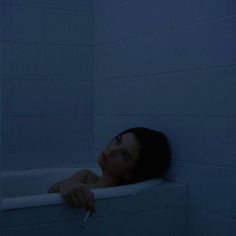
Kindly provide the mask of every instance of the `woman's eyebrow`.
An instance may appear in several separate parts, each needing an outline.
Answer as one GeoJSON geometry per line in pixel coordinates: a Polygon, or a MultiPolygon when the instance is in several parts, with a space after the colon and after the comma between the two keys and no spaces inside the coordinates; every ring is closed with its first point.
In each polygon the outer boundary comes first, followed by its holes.
{"type": "Polygon", "coordinates": [[[132,157],[127,150],[126,148],[125,150],[130,158],[131,160],[132,158],[132,157]]]}

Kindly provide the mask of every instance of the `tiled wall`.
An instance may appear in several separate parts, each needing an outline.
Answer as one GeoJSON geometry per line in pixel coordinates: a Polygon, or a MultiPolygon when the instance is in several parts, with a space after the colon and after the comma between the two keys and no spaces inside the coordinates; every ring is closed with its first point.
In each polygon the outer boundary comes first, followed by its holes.
{"type": "MultiPolygon", "coordinates": [[[[2,124],[2,88],[2,72],[1,74],[2,68],[2,56],[1,58],[2,52],[2,35],[4,23],[7,17],[5,16],[8,14],[4,14],[0,7],[0,124],[2,124]]],[[[2,201],[1,203],[2,197],[2,125],[0,125],[0,230],[1,232],[2,220],[2,201]]]]}
{"type": "Polygon", "coordinates": [[[95,136],[96,157],[112,136],[129,127],[143,126],[162,131],[169,137],[173,153],[173,164],[167,176],[171,179],[189,184],[189,235],[194,236],[204,235],[219,236],[223,235],[230,236],[236,235],[236,153],[235,149],[236,139],[236,79],[236,3],[232,0],[217,0],[213,2],[209,0],[182,0],[178,1],[170,0],[138,0],[102,1],[96,0],[95,5],[95,136]]]}
{"type": "MultiPolygon", "coordinates": [[[[2,194],[2,165],[2,140],[1,129],[2,131],[1,124],[0,126],[0,229],[1,231],[2,219],[2,208],[1,204],[2,194]]],[[[2,95],[1,95],[2,90],[1,83],[1,72],[0,75],[0,104],[1,104],[1,99],[2,95]]],[[[0,125],[1,123],[2,121],[1,116],[2,114],[2,110],[1,105],[0,106],[0,125]]],[[[1,70],[1,56],[0,58],[0,72],[1,70]]],[[[0,43],[0,56],[1,54],[1,41],[0,43]]],[[[0,25],[0,33],[1,31],[2,25],[0,25]]],[[[1,16],[0,19],[2,19],[1,16]]],[[[1,35],[0,37],[1,39],[1,35]]]]}
{"type": "Polygon", "coordinates": [[[93,14],[92,1],[76,0],[67,1],[63,0],[0,0],[1,13],[5,20],[1,38],[2,48],[2,59],[3,113],[2,119],[3,153],[3,171],[11,170],[73,166],[77,166],[79,161],[88,161],[92,159],[93,147],[93,71],[94,45],[93,14]]]}
{"type": "Polygon", "coordinates": [[[3,164],[5,170],[77,165],[78,161],[87,161],[91,158],[93,143],[93,129],[95,133],[96,157],[112,136],[122,130],[134,126],[144,126],[163,131],[169,137],[173,151],[173,164],[168,174],[168,178],[189,184],[189,236],[209,235],[232,236],[236,234],[236,210],[235,199],[236,155],[235,148],[236,138],[235,101],[236,49],[235,45],[236,5],[234,0],[217,0],[213,3],[209,0],[182,0],[178,1],[170,0],[161,1],[151,0],[95,0],[93,10],[92,1],[78,0],[65,1],[61,0],[0,0],[0,11],[7,23],[1,37],[2,53],[2,69],[1,73],[3,92],[2,110],[3,164]],[[95,40],[95,74],[93,69],[94,57],[94,38],[95,40]],[[95,15],[95,29],[92,20],[95,15]]]}

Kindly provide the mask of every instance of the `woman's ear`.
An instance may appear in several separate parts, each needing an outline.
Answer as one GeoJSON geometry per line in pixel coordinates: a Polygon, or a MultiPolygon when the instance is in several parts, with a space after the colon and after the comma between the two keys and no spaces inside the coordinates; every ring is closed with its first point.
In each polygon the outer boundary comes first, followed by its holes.
{"type": "Polygon", "coordinates": [[[130,175],[128,174],[127,174],[124,179],[127,180],[131,180],[132,179],[130,175]]]}
{"type": "Polygon", "coordinates": [[[134,176],[130,175],[127,175],[124,180],[128,183],[132,183],[134,180],[135,182],[135,180],[134,176]]]}

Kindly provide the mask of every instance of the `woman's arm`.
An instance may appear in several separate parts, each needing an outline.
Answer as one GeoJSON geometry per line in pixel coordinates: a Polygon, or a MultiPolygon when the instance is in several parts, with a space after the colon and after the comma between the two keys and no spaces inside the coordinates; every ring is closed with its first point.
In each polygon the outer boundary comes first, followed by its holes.
{"type": "Polygon", "coordinates": [[[48,189],[48,193],[55,193],[60,192],[64,199],[69,205],[77,207],[83,207],[92,212],[96,212],[95,205],[95,199],[94,195],[87,186],[83,183],[81,182],[85,182],[89,175],[90,171],[91,170],[85,169],[79,171],[70,177],[54,184],[48,189]]]}
{"type": "Polygon", "coordinates": [[[96,212],[95,205],[95,197],[93,193],[85,184],[81,183],[76,180],[71,178],[61,183],[58,188],[60,194],[61,194],[65,201],[67,203],[71,206],[76,207],[83,207],[92,212],[96,212]]]}
{"type": "Polygon", "coordinates": [[[87,178],[88,178],[89,174],[90,174],[90,170],[88,169],[84,169],[82,170],[81,170],[72,175],[69,179],[74,179],[81,183],[85,183],[87,178]]]}
{"type": "Polygon", "coordinates": [[[81,170],[77,172],[70,177],[63,180],[55,183],[50,186],[48,190],[48,193],[54,193],[59,192],[59,186],[66,181],[67,181],[71,179],[75,180],[81,183],[85,183],[90,173],[90,170],[88,169],[84,169],[82,170],[81,170]]]}

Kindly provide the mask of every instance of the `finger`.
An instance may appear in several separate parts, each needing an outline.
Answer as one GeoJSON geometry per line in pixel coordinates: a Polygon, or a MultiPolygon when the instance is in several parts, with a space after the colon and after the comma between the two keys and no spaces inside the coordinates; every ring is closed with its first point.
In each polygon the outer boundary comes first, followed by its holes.
{"type": "Polygon", "coordinates": [[[93,193],[89,190],[88,191],[89,197],[91,204],[93,208],[94,213],[96,211],[95,204],[95,197],[93,193]]]}
{"type": "Polygon", "coordinates": [[[71,206],[75,205],[74,204],[73,201],[68,193],[64,194],[63,192],[62,195],[66,203],[67,203],[71,206]]]}
{"type": "Polygon", "coordinates": [[[76,197],[79,203],[80,203],[80,207],[85,207],[87,210],[87,205],[85,203],[83,196],[81,192],[81,190],[77,190],[75,194],[76,197]]]}
{"type": "Polygon", "coordinates": [[[96,210],[95,209],[94,203],[93,201],[91,192],[86,189],[83,189],[82,194],[83,192],[83,196],[89,209],[92,211],[96,210]]]}
{"type": "Polygon", "coordinates": [[[73,203],[73,205],[77,207],[81,207],[81,203],[78,198],[76,194],[76,192],[75,194],[74,192],[70,194],[70,198],[73,203]]]}
{"type": "Polygon", "coordinates": [[[83,189],[81,191],[81,195],[83,200],[83,204],[86,209],[89,210],[90,208],[90,206],[87,200],[87,197],[83,189]]]}
{"type": "Polygon", "coordinates": [[[53,185],[49,187],[48,192],[49,193],[54,193],[58,191],[58,185],[53,185]]]}
{"type": "Polygon", "coordinates": [[[95,202],[95,198],[94,194],[91,190],[87,190],[88,193],[92,200],[93,201],[95,202]]]}
{"type": "Polygon", "coordinates": [[[93,209],[93,211],[96,211],[95,206],[95,199],[94,194],[90,191],[88,191],[89,200],[91,205],[93,209]]]}
{"type": "Polygon", "coordinates": [[[86,197],[84,194],[83,188],[79,188],[78,190],[77,188],[76,194],[78,198],[79,198],[81,203],[84,208],[88,210],[89,209],[89,205],[87,204],[86,197]]]}
{"type": "Polygon", "coordinates": [[[69,195],[68,194],[65,198],[65,200],[70,206],[74,206],[74,205],[73,201],[69,195]]]}
{"type": "Polygon", "coordinates": [[[48,190],[48,193],[53,193],[55,191],[51,186],[48,190]]]}

